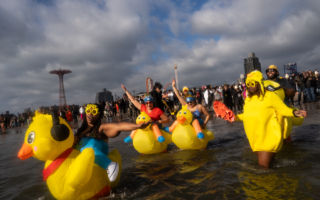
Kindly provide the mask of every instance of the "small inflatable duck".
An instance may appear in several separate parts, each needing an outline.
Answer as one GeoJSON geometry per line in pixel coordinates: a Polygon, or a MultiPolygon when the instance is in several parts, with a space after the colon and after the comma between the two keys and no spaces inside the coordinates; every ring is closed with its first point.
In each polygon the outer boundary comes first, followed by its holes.
{"type": "MultiPolygon", "coordinates": [[[[69,200],[72,199],[82,200],[97,197],[102,197],[108,195],[112,186],[108,178],[107,171],[94,163],[95,158],[93,149],[90,148],[86,149],[81,153],[77,150],[71,148],[74,141],[74,137],[71,129],[65,120],[61,118],[54,112],[49,115],[40,114],[36,111],[35,116],[26,133],[24,143],[18,154],[19,158],[24,160],[32,156],[40,160],[45,161],[45,168],[43,171],[43,177],[47,184],[52,195],[57,199],[69,200]]],[[[109,154],[109,158],[119,163],[120,155],[118,151],[114,150],[109,154]]],[[[116,184],[119,180],[117,177],[116,184]]]]}
{"type": "MultiPolygon", "coordinates": [[[[167,147],[168,144],[172,142],[171,135],[168,133],[164,131],[159,129],[159,127],[155,124],[153,124],[144,129],[138,129],[133,131],[130,136],[129,136],[123,141],[128,142],[129,142],[133,141],[133,145],[136,150],[140,153],[145,154],[151,154],[160,153],[166,151],[167,147]]],[[[138,124],[150,121],[151,119],[145,112],[141,112],[141,114],[137,117],[136,122],[138,124]]]]}
{"type": "Polygon", "coordinates": [[[213,132],[203,129],[200,128],[199,122],[195,123],[195,119],[193,122],[193,117],[192,113],[188,110],[187,105],[181,107],[183,108],[178,112],[177,117],[177,119],[169,129],[170,132],[172,132],[172,139],[178,148],[186,150],[189,149],[204,149],[207,147],[208,141],[213,140],[214,138],[213,132]],[[191,124],[196,124],[193,126],[191,124]]]}

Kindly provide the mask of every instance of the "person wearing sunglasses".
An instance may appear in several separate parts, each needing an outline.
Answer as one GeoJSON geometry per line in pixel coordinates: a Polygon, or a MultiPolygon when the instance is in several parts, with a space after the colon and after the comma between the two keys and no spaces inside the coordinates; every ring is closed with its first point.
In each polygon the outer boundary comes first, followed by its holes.
{"type": "Polygon", "coordinates": [[[169,122],[169,119],[160,108],[154,106],[154,99],[150,96],[146,96],[144,99],[144,104],[139,103],[127,90],[125,86],[121,84],[122,89],[123,89],[134,106],[139,110],[146,113],[151,118],[152,122],[158,125],[160,129],[161,127],[162,129],[162,124],[165,124],[169,122]]]}
{"type": "Polygon", "coordinates": [[[182,105],[188,105],[188,109],[192,112],[194,120],[198,120],[200,125],[202,129],[205,129],[210,117],[210,116],[206,108],[200,104],[196,104],[196,100],[194,97],[190,96],[186,98],[186,100],[181,96],[175,86],[176,82],[174,78],[172,81],[172,85],[174,92],[182,105]],[[205,119],[204,122],[201,118],[201,115],[205,115],[205,119]]]}
{"type": "Polygon", "coordinates": [[[84,120],[80,128],[76,131],[75,136],[75,142],[74,147],[82,152],[85,148],[92,148],[94,151],[95,159],[94,163],[107,170],[109,179],[112,183],[115,180],[119,172],[119,164],[112,161],[107,157],[109,153],[108,142],[108,138],[112,138],[116,137],[123,131],[130,131],[138,129],[143,129],[149,126],[151,122],[141,123],[142,124],[124,123],[126,122],[118,123],[102,123],[102,119],[104,114],[104,109],[101,105],[97,104],[87,104],[85,110],[86,116],[85,114],[84,120]]]}
{"type": "Polygon", "coordinates": [[[269,80],[276,82],[284,89],[285,95],[284,103],[289,106],[289,98],[293,98],[295,95],[295,90],[292,86],[288,80],[284,79],[282,79],[278,78],[279,74],[277,67],[274,65],[270,65],[266,71],[266,74],[269,80]]]}
{"type": "Polygon", "coordinates": [[[253,71],[247,75],[246,83],[248,94],[245,102],[244,113],[235,116],[235,121],[243,121],[245,131],[251,147],[258,157],[258,162],[261,167],[265,168],[269,168],[277,152],[279,152],[283,143],[283,133],[281,125],[278,121],[276,112],[283,116],[290,117],[294,116],[297,117],[306,117],[307,115],[306,111],[288,108],[276,93],[266,90],[265,89],[263,83],[263,76],[261,72],[257,71],[253,71]]]}

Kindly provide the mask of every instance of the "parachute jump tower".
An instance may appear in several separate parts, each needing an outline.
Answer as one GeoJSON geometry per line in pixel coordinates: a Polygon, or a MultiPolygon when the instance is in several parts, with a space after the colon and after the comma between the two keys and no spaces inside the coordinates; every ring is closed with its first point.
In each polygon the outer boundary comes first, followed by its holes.
{"type": "Polygon", "coordinates": [[[59,76],[59,81],[60,85],[59,92],[60,93],[59,96],[59,109],[60,109],[67,106],[65,95],[64,85],[63,82],[63,78],[64,74],[68,74],[73,72],[69,70],[61,70],[61,67],[59,70],[55,70],[48,72],[51,74],[55,74],[59,76]]]}

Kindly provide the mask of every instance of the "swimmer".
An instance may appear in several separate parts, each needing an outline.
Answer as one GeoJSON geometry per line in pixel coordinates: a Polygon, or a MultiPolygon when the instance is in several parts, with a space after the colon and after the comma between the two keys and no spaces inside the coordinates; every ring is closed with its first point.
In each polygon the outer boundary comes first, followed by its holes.
{"type": "Polygon", "coordinates": [[[243,121],[245,131],[252,149],[258,157],[259,166],[265,168],[269,168],[277,152],[279,152],[283,144],[283,140],[281,126],[278,122],[275,115],[275,111],[284,116],[306,117],[308,112],[301,110],[297,110],[287,107],[277,94],[269,91],[265,91],[262,83],[263,79],[262,73],[258,71],[254,71],[247,75],[246,83],[247,87],[248,95],[245,102],[244,113],[236,115],[235,120],[238,121],[243,121]]]}
{"type": "Polygon", "coordinates": [[[95,156],[95,163],[101,167],[107,170],[110,182],[113,182],[116,178],[119,171],[119,166],[117,163],[113,162],[107,157],[109,153],[108,148],[108,138],[112,138],[116,137],[123,131],[130,131],[138,129],[143,129],[149,126],[151,122],[145,122],[140,124],[126,123],[125,122],[119,123],[101,123],[104,114],[102,106],[98,104],[88,104],[85,111],[86,115],[83,122],[81,126],[77,131],[75,135],[75,142],[78,146],[81,152],[87,148],[93,148],[95,156]]]}

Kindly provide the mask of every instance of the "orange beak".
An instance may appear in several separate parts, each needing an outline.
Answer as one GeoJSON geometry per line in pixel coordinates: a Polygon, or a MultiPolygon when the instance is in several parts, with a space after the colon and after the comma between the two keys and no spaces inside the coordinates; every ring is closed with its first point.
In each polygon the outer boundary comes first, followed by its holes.
{"type": "Polygon", "coordinates": [[[34,155],[33,150],[28,144],[24,143],[23,144],[23,145],[20,150],[18,154],[18,157],[23,160],[24,160],[34,155]]]}
{"type": "Polygon", "coordinates": [[[185,123],[183,122],[186,121],[186,118],[183,116],[178,116],[177,120],[179,124],[185,123]]]}
{"type": "Polygon", "coordinates": [[[145,122],[142,121],[138,121],[137,124],[141,124],[145,122]]]}

